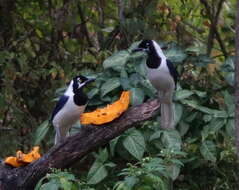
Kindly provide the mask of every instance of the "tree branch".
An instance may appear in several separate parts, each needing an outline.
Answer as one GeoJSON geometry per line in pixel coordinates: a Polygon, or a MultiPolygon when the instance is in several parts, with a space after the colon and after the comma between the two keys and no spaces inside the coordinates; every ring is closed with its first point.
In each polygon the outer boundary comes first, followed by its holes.
{"type": "Polygon", "coordinates": [[[223,53],[226,58],[228,55],[227,50],[226,52],[225,46],[223,42],[217,29],[218,20],[219,20],[220,13],[222,9],[223,4],[225,0],[220,0],[218,4],[215,12],[214,7],[211,7],[208,2],[209,1],[204,0],[200,0],[200,1],[204,6],[206,10],[206,11],[211,23],[211,26],[209,31],[207,47],[207,54],[210,55],[213,47],[213,43],[215,37],[216,38],[223,53]]]}
{"type": "Polygon", "coordinates": [[[62,169],[70,167],[73,164],[78,160],[79,160],[89,153],[93,151],[97,148],[107,143],[114,138],[122,134],[126,130],[134,126],[138,123],[149,119],[154,116],[159,107],[159,102],[156,100],[152,100],[137,106],[131,107],[119,118],[108,124],[103,125],[99,126],[87,126],[83,127],[81,131],[75,135],[71,136],[61,143],[51,148],[42,158],[31,164],[25,167],[15,168],[11,168],[0,163],[0,190],[16,190],[21,189],[28,190],[32,190],[38,181],[49,172],[51,168],[58,168],[62,169]]]}
{"type": "Polygon", "coordinates": [[[125,21],[124,10],[124,1],[122,0],[117,0],[118,8],[118,13],[121,26],[124,25],[125,21]]]}
{"type": "MultiPolygon", "coordinates": [[[[99,27],[102,29],[105,27],[105,17],[104,8],[103,8],[105,5],[105,1],[103,0],[99,0],[95,3],[97,3],[97,6],[99,27]]],[[[98,32],[97,30],[97,36],[98,42],[100,47],[97,48],[98,50],[101,49],[102,46],[104,42],[104,35],[102,31],[103,30],[99,30],[98,32]]]]}
{"type": "Polygon", "coordinates": [[[81,20],[82,24],[82,27],[84,27],[84,30],[85,34],[84,32],[87,41],[90,47],[94,47],[91,41],[88,30],[86,25],[86,21],[85,16],[82,9],[81,4],[81,2],[78,2],[77,6],[79,15],[80,15],[81,20]]]}

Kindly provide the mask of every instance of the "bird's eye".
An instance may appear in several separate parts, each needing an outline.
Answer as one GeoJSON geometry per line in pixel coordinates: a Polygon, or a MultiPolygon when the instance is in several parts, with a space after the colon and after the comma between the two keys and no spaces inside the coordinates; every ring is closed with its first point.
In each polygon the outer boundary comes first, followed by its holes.
{"type": "Polygon", "coordinates": [[[81,83],[81,79],[79,78],[77,78],[78,83],[81,83]]]}
{"type": "Polygon", "coordinates": [[[149,43],[146,43],[146,46],[149,46],[149,43]]]}

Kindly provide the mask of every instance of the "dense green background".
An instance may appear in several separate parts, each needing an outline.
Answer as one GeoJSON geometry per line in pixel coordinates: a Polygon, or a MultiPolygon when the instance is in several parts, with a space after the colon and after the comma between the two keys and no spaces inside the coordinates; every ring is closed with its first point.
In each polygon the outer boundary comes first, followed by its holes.
{"type": "MultiPolygon", "coordinates": [[[[54,129],[47,123],[57,99],[64,89],[67,82],[78,73],[97,77],[97,81],[86,91],[92,99],[89,104],[88,109],[93,109],[114,101],[118,98],[122,90],[132,90],[131,105],[136,105],[155,97],[155,90],[145,78],[144,64],[146,55],[138,53],[131,56],[130,51],[143,38],[155,39],[165,48],[164,52],[174,64],[180,74],[180,80],[175,94],[176,130],[166,131],[160,130],[159,121],[159,116],[129,130],[125,133],[75,165],[70,172],[56,171],[49,178],[49,184],[44,178],[42,189],[56,189],[60,187],[66,189],[73,189],[79,187],[83,189],[108,189],[125,190],[168,189],[170,184],[174,181],[174,188],[184,190],[210,190],[214,189],[229,190],[234,188],[237,177],[235,171],[234,123],[233,82],[234,76],[233,56],[235,52],[234,41],[235,0],[167,0],[119,0],[115,1],[109,0],[50,0],[46,1],[36,0],[0,0],[0,145],[0,157],[12,156],[18,148],[27,152],[34,144],[39,144],[43,153],[47,151],[53,144],[54,129]]],[[[71,132],[75,132],[81,127],[78,123],[71,132]]]]}

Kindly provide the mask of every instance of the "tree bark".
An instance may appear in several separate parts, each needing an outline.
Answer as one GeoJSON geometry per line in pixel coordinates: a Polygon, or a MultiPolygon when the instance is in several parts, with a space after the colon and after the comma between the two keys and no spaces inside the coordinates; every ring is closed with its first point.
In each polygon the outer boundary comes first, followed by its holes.
{"type": "MultiPolygon", "coordinates": [[[[235,63],[234,61],[235,67],[235,102],[236,106],[235,111],[235,120],[236,136],[236,140],[237,158],[237,171],[239,174],[239,0],[237,0],[236,20],[236,36],[235,38],[236,48],[235,63]]],[[[239,181],[238,184],[237,182],[238,186],[237,190],[239,187],[239,181]]]]}
{"type": "Polygon", "coordinates": [[[122,134],[126,130],[134,126],[138,123],[148,119],[154,116],[159,107],[159,102],[156,100],[152,100],[137,106],[131,107],[119,118],[110,123],[104,125],[96,126],[84,126],[79,133],[68,138],[61,143],[51,148],[43,157],[27,166],[18,168],[12,168],[3,164],[0,164],[0,190],[32,190],[38,181],[49,172],[51,168],[58,168],[62,169],[67,168],[83,157],[97,148],[107,143],[114,138],[122,134]]]}
{"type": "Polygon", "coordinates": [[[14,27],[14,23],[13,16],[12,14],[15,9],[15,0],[0,0],[0,48],[6,48],[9,44],[9,42],[13,34],[14,27]]]}

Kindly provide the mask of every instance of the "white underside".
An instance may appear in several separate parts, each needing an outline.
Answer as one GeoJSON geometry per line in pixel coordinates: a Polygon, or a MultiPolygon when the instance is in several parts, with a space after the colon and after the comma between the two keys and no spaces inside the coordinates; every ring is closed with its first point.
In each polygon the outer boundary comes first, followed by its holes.
{"type": "Polygon", "coordinates": [[[163,63],[166,60],[162,60],[162,63],[159,67],[160,68],[155,69],[147,68],[147,76],[153,86],[159,91],[166,91],[170,90],[173,91],[175,87],[174,79],[173,78],[170,74],[167,66],[166,63],[163,63]]]}
{"type": "Polygon", "coordinates": [[[170,74],[165,72],[161,70],[155,69],[148,69],[147,76],[150,81],[152,84],[156,89],[164,91],[170,89],[174,89],[175,85],[174,87],[174,81],[170,74]]]}
{"type": "Polygon", "coordinates": [[[66,137],[69,130],[79,119],[80,118],[80,114],[84,112],[85,108],[85,106],[78,106],[74,104],[72,95],[70,96],[67,102],[64,106],[55,116],[53,120],[53,124],[55,128],[56,132],[55,140],[55,144],[62,140],[66,137]]]}

